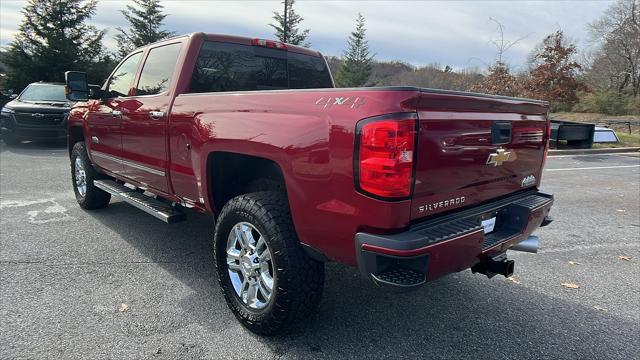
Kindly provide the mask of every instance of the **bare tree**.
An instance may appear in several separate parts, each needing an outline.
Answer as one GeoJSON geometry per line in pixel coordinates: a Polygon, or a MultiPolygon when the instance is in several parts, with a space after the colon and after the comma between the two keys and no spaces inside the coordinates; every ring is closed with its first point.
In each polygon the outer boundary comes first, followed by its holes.
{"type": "Polygon", "coordinates": [[[488,69],[488,73],[481,82],[473,85],[470,90],[494,94],[510,96],[518,96],[522,91],[521,82],[512,74],[508,65],[504,60],[504,56],[506,52],[529,35],[515,40],[509,40],[505,39],[503,25],[495,19],[489,17],[489,20],[497,24],[499,38],[490,41],[496,48],[496,53],[495,62],[488,69]]]}
{"type": "Polygon", "coordinates": [[[589,68],[588,74],[592,81],[600,82],[600,86],[605,88],[614,88],[620,97],[628,88],[634,97],[640,96],[640,3],[636,0],[620,0],[608,8],[600,19],[590,24],[589,29],[592,41],[599,45],[599,49],[596,53],[589,68]]]}
{"type": "Polygon", "coordinates": [[[495,23],[497,27],[499,34],[499,38],[497,39],[490,40],[490,43],[494,45],[497,51],[496,56],[496,63],[504,63],[503,60],[504,54],[510,49],[524,39],[530,35],[519,38],[515,40],[509,40],[505,39],[504,34],[504,29],[503,25],[499,21],[495,19],[490,17],[489,20],[495,23]]]}

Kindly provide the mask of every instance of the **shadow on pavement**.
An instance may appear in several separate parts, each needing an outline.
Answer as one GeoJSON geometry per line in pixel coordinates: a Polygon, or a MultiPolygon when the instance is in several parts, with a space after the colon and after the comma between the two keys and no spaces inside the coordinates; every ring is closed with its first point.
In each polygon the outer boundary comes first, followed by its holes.
{"type": "MultiPolygon", "coordinates": [[[[569,302],[548,296],[532,289],[497,278],[491,280],[465,272],[448,276],[411,293],[393,294],[381,291],[360,276],[356,270],[335,264],[328,264],[324,296],[319,310],[306,331],[288,336],[265,338],[254,335],[245,330],[242,336],[267,345],[275,357],[307,357],[425,358],[633,358],[634,344],[627,348],[619,347],[621,337],[628,338],[637,324],[569,302]]],[[[195,294],[180,301],[186,321],[200,324],[213,332],[223,333],[236,322],[219,291],[210,253],[210,241],[213,231],[213,222],[207,214],[189,213],[187,222],[166,225],[124,203],[116,202],[105,209],[90,214],[119,235],[143,254],[193,290],[195,294]]]]}
{"type": "Polygon", "coordinates": [[[59,150],[66,150],[66,141],[43,141],[39,142],[31,141],[23,142],[13,145],[7,145],[4,141],[0,141],[0,153],[9,152],[22,155],[33,155],[37,156],[48,155],[57,157],[64,156],[68,156],[66,152],[59,150]]]}

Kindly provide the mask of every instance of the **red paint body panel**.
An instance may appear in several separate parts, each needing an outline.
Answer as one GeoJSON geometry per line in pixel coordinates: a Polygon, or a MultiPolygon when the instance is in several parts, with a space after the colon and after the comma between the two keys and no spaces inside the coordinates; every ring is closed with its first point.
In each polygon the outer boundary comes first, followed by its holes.
{"type": "Polygon", "coordinates": [[[121,103],[122,118],[122,159],[127,161],[124,165],[124,173],[127,178],[143,183],[147,186],[168,193],[168,185],[167,178],[164,174],[168,162],[166,141],[167,137],[166,131],[167,125],[167,116],[156,121],[150,117],[150,111],[156,111],[169,112],[170,97],[166,95],[144,97],[131,97],[121,103]],[[138,164],[154,169],[163,174],[140,170],[138,164]]]}
{"type": "MultiPolygon", "coordinates": [[[[484,97],[477,95],[429,91],[417,88],[375,88],[254,91],[189,94],[189,84],[200,47],[205,39],[251,45],[251,38],[197,33],[159,44],[182,41],[183,45],[169,93],[158,96],[130,96],[123,100],[90,100],[87,107],[80,103],[69,115],[69,127],[82,126],[93,163],[103,171],[121,180],[142,186],[173,201],[181,201],[215,214],[221,210],[214,206],[211,177],[219,169],[208,160],[216,152],[229,152],[255,156],[271,160],[279,166],[283,174],[294,224],[300,240],[337,262],[356,266],[354,235],[362,231],[381,234],[403,231],[413,222],[440,212],[420,213],[417,209],[421,204],[437,202],[454,197],[465,196],[464,207],[520,190],[523,175],[533,174],[539,183],[545,138],[537,139],[535,134],[547,126],[547,105],[524,100],[484,97]],[[363,119],[393,113],[414,113],[419,117],[413,194],[410,199],[399,201],[379,200],[359,193],[354,186],[354,153],[356,124],[363,119]],[[497,148],[489,143],[491,122],[496,120],[513,121],[514,134],[527,133],[525,141],[514,139],[504,147],[517,153],[519,161],[494,168],[486,165],[488,154],[497,148]],[[103,152],[124,160],[124,164],[99,158],[92,151],[103,152]],[[159,111],[167,114],[162,121],[148,120],[149,111],[159,111]],[[163,172],[167,176],[156,176],[126,162],[163,172]],[[112,119],[108,114],[115,107],[123,111],[123,119],[112,119]],[[100,138],[100,144],[91,144],[89,140],[96,133],[100,138]]],[[[471,266],[480,254],[477,235],[471,235],[461,239],[439,244],[430,273],[435,277],[471,266]]],[[[288,51],[314,56],[322,56],[313,50],[291,46],[288,51]]],[[[456,208],[451,205],[442,211],[456,208]]]]}
{"type": "MultiPolygon", "coordinates": [[[[90,101],[86,109],[85,126],[86,133],[85,138],[89,140],[88,145],[91,155],[95,151],[113,156],[119,156],[122,154],[121,133],[121,119],[112,117],[112,111],[119,107],[119,101],[114,100],[105,102],[90,101]]],[[[94,163],[101,167],[110,169],[116,173],[123,173],[123,167],[121,163],[104,156],[95,155],[92,159],[94,163]]]]}
{"type": "Polygon", "coordinates": [[[418,106],[418,114],[420,119],[417,163],[412,208],[412,219],[417,219],[481,202],[523,189],[522,182],[525,177],[532,175],[538,180],[530,187],[538,187],[540,178],[546,140],[543,135],[548,124],[545,106],[501,100],[491,100],[469,97],[423,93],[418,106]],[[491,128],[494,121],[511,122],[511,138],[508,143],[493,146],[491,128]],[[486,165],[490,153],[495,153],[499,147],[511,152],[516,161],[506,162],[499,166],[486,165]],[[432,206],[432,210],[420,211],[420,207],[429,204],[435,204],[464,196],[465,200],[449,206],[432,206]]]}
{"type": "MultiPolygon", "coordinates": [[[[355,191],[353,176],[353,155],[355,122],[360,119],[385,113],[412,111],[405,105],[418,94],[411,91],[345,91],[337,89],[295,92],[295,101],[289,91],[249,92],[238,94],[212,94],[182,95],[177,97],[172,110],[170,142],[172,147],[180,148],[181,139],[191,139],[190,161],[185,160],[181,151],[172,152],[182,169],[184,186],[175,189],[177,194],[183,196],[196,196],[193,192],[181,194],[179,189],[193,189],[186,174],[194,172],[193,182],[202,184],[200,189],[207,208],[214,212],[219,211],[213,207],[211,189],[207,186],[206,175],[216,171],[214,163],[212,169],[207,169],[209,154],[218,151],[239,153],[271,159],[279,165],[284,175],[293,219],[301,241],[325,253],[334,260],[354,265],[353,235],[363,229],[399,229],[409,225],[409,201],[389,202],[372,199],[355,191]],[[367,98],[367,103],[356,109],[319,105],[315,105],[318,99],[344,96],[367,98]]],[[[172,169],[172,179],[176,178],[177,169],[172,169]]]]}

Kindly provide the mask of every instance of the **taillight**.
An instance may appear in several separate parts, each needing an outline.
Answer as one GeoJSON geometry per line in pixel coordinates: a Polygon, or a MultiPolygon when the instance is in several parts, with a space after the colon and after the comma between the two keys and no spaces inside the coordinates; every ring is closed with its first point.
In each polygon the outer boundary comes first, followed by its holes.
{"type": "Polygon", "coordinates": [[[357,157],[356,166],[356,184],[361,191],[376,196],[386,198],[406,198],[411,194],[414,165],[414,155],[416,131],[416,122],[415,118],[396,119],[382,118],[378,121],[376,118],[362,121],[357,128],[358,146],[356,150],[357,157]]]}
{"type": "Polygon", "coordinates": [[[283,50],[287,50],[287,45],[284,43],[277,41],[261,39],[253,39],[252,41],[252,45],[283,50]]]}

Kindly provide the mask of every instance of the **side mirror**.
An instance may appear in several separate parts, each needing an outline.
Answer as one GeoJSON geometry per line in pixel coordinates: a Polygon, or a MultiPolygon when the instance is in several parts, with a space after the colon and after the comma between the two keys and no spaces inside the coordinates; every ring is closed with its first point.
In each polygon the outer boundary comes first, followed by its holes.
{"type": "Polygon", "coordinates": [[[11,94],[9,97],[12,99],[16,99],[18,96],[18,94],[11,94]]]}
{"type": "Polygon", "coordinates": [[[99,85],[94,85],[90,84],[88,85],[89,89],[89,98],[92,99],[102,99],[104,95],[104,92],[99,85]]]}
{"type": "Polygon", "coordinates": [[[65,94],[68,100],[75,101],[84,101],[88,100],[89,96],[89,87],[87,81],[87,76],[85,72],[71,71],[67,71],[65,74],[65,94]]]}

